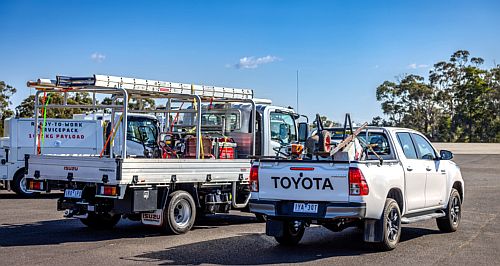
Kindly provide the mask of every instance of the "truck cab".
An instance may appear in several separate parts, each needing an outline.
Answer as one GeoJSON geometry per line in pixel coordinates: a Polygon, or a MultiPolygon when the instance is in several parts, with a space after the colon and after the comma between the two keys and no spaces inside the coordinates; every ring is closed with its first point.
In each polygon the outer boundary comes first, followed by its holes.
{"type": "MultiPolygon", "coordinates": [[[[300,116],[291,108],[276,106],[272,105],[271,100],[263,99],[256,100],[256,125],[255,156],[276,156],[278,150],[283,147],[297,141],[297,127],[300,116]]],[[[253,154],[251,148],[252,142],[251,137],[252,105],[237,103],[226,106],[211,105],[207,104],[202,105],[203,110],[202,121],[202,131],[206,133],[220,132],[225,136],[233,138],[239,145],[237,146],[238,158],[247,158],[253,154]]],[[[179,124],[188,124],[192,123],[192,116],[186,115],[180,120],[179,124]]]]}

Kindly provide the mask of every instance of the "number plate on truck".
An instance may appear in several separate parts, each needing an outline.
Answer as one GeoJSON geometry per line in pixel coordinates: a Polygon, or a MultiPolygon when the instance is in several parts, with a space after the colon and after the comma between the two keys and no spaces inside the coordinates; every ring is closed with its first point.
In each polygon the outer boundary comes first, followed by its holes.
{"type": "Polygon", "coordinates": [[[75,198],[80,199],[82,195],[82,190],[68,189],[67,188],[64,192],[64,197],[67,198],[75,198]]]}
{"type": "Polygon", "coordinates": [[[317,213],[318,211],[318,204],[299,203],[294,203],[294,207],[293,212],[300,213],[317,213]]]}

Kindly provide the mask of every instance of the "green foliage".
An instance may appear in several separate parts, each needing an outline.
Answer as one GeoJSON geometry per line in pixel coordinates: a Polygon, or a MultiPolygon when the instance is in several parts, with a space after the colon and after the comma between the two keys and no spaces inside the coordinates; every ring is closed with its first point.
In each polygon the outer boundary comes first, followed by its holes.
{"type": "MultiPolygon", "coordinates": [[[[324,116],[320,116],[323,126],[323,127],[328,128],[333,127],[337,127],[341,125],[341,124],[331,120],[328,117],[324,116]]],[[[312,122],[310,125],[311,128],[315,129],[317,127],[316,123],[312,122]]]]}
{"type": "Polygon", "coordinates": [[[34,102],[35,96],[33,95],[31,95],[26,98],[15,108],[16,110],[16,116],[22,118],[33,117],[34,113],[34,102]]]}
{"type": "MultiPolygon", "coordinates": [[[[144,98],[142,99],[133,99],[129,102],[128,106],[130,110],[140,110],[142,104],[142,109],[148,110],[156,108],[155,107],[155,100],[151,98],[144,98]]],[[[112,99],[108,97],[105,97],[101,102],[101,104],[106,105],[111,105],[112,103],[112,99]]],[[[122,104],[123,100],[117,100],[117,104],[122,104]]]]}
{"type": "Polygon", "coordinates": [[[377,88],[376,97],[381,103],[382,110],[388,117],[387,121],[378,117],[373,119],[372,124],[381,125],[389,125],[412,128],[421,131],[434,140],[441,141],[478,142],[500,142],[499,134],[500,128],[500,64],[491,69],[483,69],[479,67],[485,62],[482,58],[470,57],[469,51],[461,50],[454,53],[449,60],[436,63],[429,73],[428,82],[424,77],[413,75],[405,75],[396,82],[385,81],[377,88]]]}
{"type": "Polygon", "coordinates": [[[0,136],[3,136],[3,132],[4,124],[5,119],[13,115],[14,114],[12,110],[10,109],[9,105],[12,104],[10,100],[11,96],[16,92],[15,88],[7,84],[3,81],[0,81],[0,136]]]}
{"type": "MultiPolygon", "coordinates": [[[[68,108],[48,108],[46,116],[48,118],[72,118],[74,114],[78,114],[88,112],[90,109],[68,108]]],[[[31,95],[24,99],[16,108],[16,117],[34,117],[34,108],[35,96],[31,95]]],[[[89,93],[69,93],[67,100],[68,105],[90,105],[93,103],[89,93]]],[[[129,104],[130,110],[138,110],[142,103],[143,109],[152,109],[155,105],[154,99],[146,98],[139,101],[134,99],[129,104]]],[[[50,100],[50,104],[64,104],[64,96],[60,93],[49,93],[45,97],[41,96],[39,101],[42,103],[50,100]]],[[[104,105],[111,105],[112,102],[111,98],[106,97],[100,103],[104,105]]],[[[43,108],[40,108],[40,117],[43,117],[43,108]]],[[[117,104],[122,103],[119,99],[117,104]]]]}
{"type": "MultiPolygon", "coordinates": [[[[86,109],[70,108],[47,108],[46,113],[47,111],[46,118],[72,118],[73,114],[77,114],[82,113],[89,110],[86,109]]],[[[16,107],[16,112],[18,117],[34,117],[34,107],[35,97],[31,95],[24,99],[21,104],[16,107]]],[[[88,105],[92,104],[92,99],[88,93],[82,92],[84,93],[73,93],[68,95],[67,102],[70,105],[82,104],[88,105]]],[[[39,101],[42,105],[43,103],[56,104],[64,104],[64,98],[63,94],[59,93],[49,93],[45,96],[41,95],[39,101]]],[[[41,118],[43,115],[43,108],[40,108],[39,115],[41,118]]]]}

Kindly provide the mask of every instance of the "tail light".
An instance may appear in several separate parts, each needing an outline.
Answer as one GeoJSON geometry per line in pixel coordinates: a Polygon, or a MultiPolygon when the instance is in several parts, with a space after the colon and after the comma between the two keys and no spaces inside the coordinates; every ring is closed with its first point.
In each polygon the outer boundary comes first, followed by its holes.
{"type": "Polygon", "coordinates": [[[115,186],[110,186],[104,185],[99,187],[98,194],[104,196],[117,196],[119,193],[119,188],[115,186]]]}
{"type": "Polygon", "coordinates": [[[44,183],[43,181],[33,180],[28,180],[28,190],[37,191],[43,191],[45,190],[44,183]]]}
{"type": "Polygon", "coordinates": [[[258,180],[258,171],[259,169],[257,165],[253,165],[251,168],[250,173],[250,188],[252,192],[257,192],[259,191],[258,180]]]}
{"type": "Polygon", "coordinates": [[[369,188],[365,178],[364,177],[360,169],[358,168],[351,167],[350,169],[349,167],[349,194],[355,196],[365,196],[369,194],[369,188]]]}

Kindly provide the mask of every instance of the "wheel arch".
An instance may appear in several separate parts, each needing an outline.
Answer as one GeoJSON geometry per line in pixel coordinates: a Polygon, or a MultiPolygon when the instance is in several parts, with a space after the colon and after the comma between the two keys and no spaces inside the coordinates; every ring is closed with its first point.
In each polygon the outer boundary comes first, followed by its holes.
{"type": "Polygon", "coordinates": [[[459,181],[455,181],[453,184],[452,188],[456,189],[459,193],[460,197],[460,199],[462,202],[463,204],[464,198],[464,192],[462,182],[459,181]]]}
{"type": "Polygon", "coordinates": [[[190,194],[193,198],[197,208],[201,208],[201,204],[197,187],[195,185],[191,184],[177,184],[175,187],[171,188],[169,192],[168,193],[169,195],[174,192],[180,190],[184,191],[190,194]]]}
{"type": "Polygon", "coordinates": [[[25,167],[23,167],[25,166],[21,167],[18,169],[16,171],[13,176],[13,181],[15,177],[22,172],[24,176],[25,171],[25,167]]]}
{"type": "Polygon", "coordinates": [[[404,213],[404,207],[405,209],[404,200],[403,194],[400,188],[392,188],[388,191],[386,199],[387,198],[391,198],[394,199],[397,203],[400,209],[401,213],[404,213]]]}

